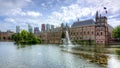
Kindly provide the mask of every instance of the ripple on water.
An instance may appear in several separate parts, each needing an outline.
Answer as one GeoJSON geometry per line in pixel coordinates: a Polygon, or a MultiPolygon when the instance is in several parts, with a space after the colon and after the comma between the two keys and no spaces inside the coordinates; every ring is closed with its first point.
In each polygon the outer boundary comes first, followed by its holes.
{"type": "Polygon", "coordinates": [[[35,45],[27,46],[24,48],[19,48],[18,50],[17,46],[12,43],[8,42],[4,42],[0,43],[0,68],[101,68],[100,66],[93,63],[88,62],[85,60],[79,57],[81,56],[77,55],[76,55],[61,51],[61,48],[59,46],[53,45],[35,45]]]}

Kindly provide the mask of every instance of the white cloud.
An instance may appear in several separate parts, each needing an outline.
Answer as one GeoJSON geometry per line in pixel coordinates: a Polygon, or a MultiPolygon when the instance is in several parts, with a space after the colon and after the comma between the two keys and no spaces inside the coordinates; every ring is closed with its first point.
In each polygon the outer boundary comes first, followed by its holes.
{"type": "Polygon", "coordinates": [[[38,17],[43,15],[42,14],[38,12],[33,11],[29,11],[28,10],[27,15],[34,17],[38,17]]]}
{"type": "Polygon", "coordinates": [[[26,6],[30,3],[32,3],[32,1],[30,0],[0,0],[0,14],[3,15],[14,9],[18,8],[22,8],[26,6]]]}
{"type": "Polygon", "coordinates": [[[14,19],[10,18],[7,18],[3,21],[15,23],[16,21],[14,19]]]}
{"type": "Polygon", "coordinates": [[[17,8],[15,9],[8,10],[10,11],[5,14],[7,16],[25,16],[27,14],[24,12],[23,11],[21,8],[17,8]]]}
{"type": "MultiPolygon", "coordinates": [[[[11,29],[15,31],[15,26],[17,26],[18,25],[21,26],[22,29],[27,29],[27,26],[29,24],[33,25],[34,27],[40,24],[41,21],[40,21],[40,19],[42,15],[42,13],[36,11],[24,11],[22,9],[19,8],[18,9],[14,9],[14,10],[9,11],[9,13],[6,14],[6,16],[7,18],[4,19],[4,21],[2,21],[3,22],[5,23],[0,25],[0,29],[5,30],[5,29],[7,30],[7,29],[11,29]],[[7,26],[9,27],[5,27],[7,23],[8,24],[7,26]],[[14,26],[14,27],[13,27],[14,26]]],[[[1,22],[1,21],[0,21],[1,22]]]]}
{"type": "Polygon", "coordinates": [[[108,19],[108,23],[112,26],[115,27],[119,25],[120,25],[120,20],[114,19],[110,19],[109,21],[108,19]]]}
{"type": "Polygon", "coordinates": [[[42,3],[41,5],[42,7],[46,7],[45,3],[42,3]]]}
{"type": "Polygon", "coordinates": [[[35,11],[24,11],[20,8],[18,8],[10,10],[7,14],[6,12],[6,16],[13,17],[11,16],[17,17],[24,16],[25,17],[29,17],[29,16],[33,17],[37,17],[42,16],[42,13],[35,11]]]}
{"type": "Polygon", "coordinates": [[[72,4],[68,6],[62,6],[60,10],[59,11],[55,11],[51,13],[53,14],[50,16],[51,20],[54,19],[56,19],[56,22],[60,22],[58,24],[62,23],[63,22],[69,22],[71,20],[76,20],[76,18],[79,18],[85,20],[89,18],[90,18],[94,19],[96,11],[98,10],[100,14],[107,16],[108,18],[108,23],[111,23],[109,24],[114,26],[120,24],[120,22],[118,20],[114,19],[112,20],[111,18],[111,21],[109,17],[113,17],[114,15],[114,18],[116,14],[120,14],[117,12],[120,12],[120,7],[119,9],[120,4],[119,0],[113,1],[115,0],[109,0],[111,1],[107,0],[102,1],[96,0],[77,0],[76,3],[72,4]],[[105,9],[104,11],[103,7],[107,7],[108,14],[106,15],[105,13],[105,9]],[[118,23],[114,25],[113,22],[116,23],[114,22],[118,23]],[[85,17],[84,19],[82,18],[85,17]]]}
{"type": "Polygon", "coordinates": [[[60,10],[58,11],[52,12],[51,18],[52,16],[52,18],[57,20],[58,22],[59,20],[59,23],[65,22],[69,22],[71,20],[76,20],[76,18],[80,18],[84,16],[88,16],[90,13],[92,17],[95,13],[96,12],[94,8],[91,7],[87,8],[89,7],[84,7],[84,8],[79,6],[78,4],[72,4],[69,6],[62,6],[60,10]]]}
{"type": "MultiPolygon", "coordinates": [[[[47,12],[50,14],[45,14],[45,15],[38,11],[30,10],[23,10],[23,8],[29,4],[31,4],[32,0],[15,0],[15,2],[10,0],[11,1],[7,0],[0,0],[0,16],[4,15],[8,18],[4,19],[5,24],[1,24],[0,27],[1,28],[3,29],[3,27],[4,26],[8,23],[9,28],[12,28],[13,26],[20,25],[24,28],[27,24],[30,24],[34,26],[39,25],[39,28],[41,23],[47,23],[52,24],[57,26],[61,24],[62,23],[67,23],[65,22],[69,23],[71,20],[74,21],[78,18],[80,18],[80,20],[85,20],[89,18],[90,18],[94,19],[95,15],[95,14],[97,10],[103,15],[105,14],[103,7],[107,7],[108,13],[106,16],[108,17],[108,23],[113,26],[115,27],[116,25],[120,25],[120,21],[115,17],[119,17],[120,7],[119,9],[120,4],[119,0],[77,0],[73,2],[71,1],[73,0],[70,0],[71,4],[69,2],[69,0],[64,1],[70,5],[67,4],[67,6],[61,6],[52,12],[50,12],[48,11],[53,9],[49,9],[46,7],[48,7],[47,3],[42,3],[40,5],[45,9],[47,9],[47,11],[42,12],[45,13],[43,12],[47,13],[47,12]],[[114,24],[115,23],[117,24],[114,24]]],[[[53,3],[53,1],[49,2],[48,3],[50,5],[54,5],[53,3]]],[[[56,1],[58,2],[62,1],[60,0],[56,1]]],[[[53,7],[54,8],[56,6],[53,6],[53,7]]],[[[4,27],[4,28],[8,28],[6,27],[4,27]]]]}

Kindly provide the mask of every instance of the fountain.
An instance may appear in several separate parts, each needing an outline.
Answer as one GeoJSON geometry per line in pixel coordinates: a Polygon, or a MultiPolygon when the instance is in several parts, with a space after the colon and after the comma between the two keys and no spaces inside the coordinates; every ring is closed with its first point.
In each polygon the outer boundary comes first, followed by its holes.
{"type": "Polygon", "coordinates": [[[71,51],[73,47],[75,47],[72,43],[69,36],[69,27],[66,23],[65,30],[66,31],[62,31],[65,33],[61,34],[66,36],[62,36],[62,45],[59,46],[61,46],[63,50],[67,51],[71,51]]]}
{"type": "Polygon", "coordinates": [[[74,46],[71,41],[69,35],[68,30],[66,30],[66,38],[61,40],[63,40],[63,45],[59,45],[63,47],[63,49],[61,50],[66,51],[71,51],[71,50],[74,46]]]}
{"type": "Polygon", "coordinates": [[[64,44],[60,46],[63,46],[65,48],[69,46],[72,46],[73,45],[70,40],[68,31],[66,29],[66,33],[64,34],[66,34],[66,38],[62,38],[62,42],[64,44]]]}
{"type": "Polygon", "coordinates": [[[69,46],[73,46],[70,40],[68,31],[66,31],[66,35],[67,45],[69,46]]]}

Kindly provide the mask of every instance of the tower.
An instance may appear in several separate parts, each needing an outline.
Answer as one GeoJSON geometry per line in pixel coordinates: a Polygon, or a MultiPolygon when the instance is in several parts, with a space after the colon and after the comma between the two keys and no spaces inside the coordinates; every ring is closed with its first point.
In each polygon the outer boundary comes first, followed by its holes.
{"type": "Polygon", "coordinates": [[[105,45],[108,44],[108,32],[107,21],[107,17],[105,16],[101,16],[101,13],[99,17],[98,11],[97,10],[96,14],[96,18],[95,27],[95,38],[96,44],[101,44],[105,45]]]}
{"type": "Polygon", "coordinates": [[[97,21],[98,17],[98,11],[96,11],[96,15],[95,18],[97,21]]]}
{"type": "Polygon", "coordinates": [[[20,33],[20,26],[16,26],[16,33],[20,33]]]}
{"type": "Polygon", "coordinates": [[[29,33],[32,33],[32,27],[29,23],[28,25],[28,29],[29,33]]]}
{"type": "Polygon", "coordinates": [[[43,31],[44,33],[45,29],[45,24],[42,24],[41,27],[41,31],[43,31]]]}
{"type": "Polygon", "coordinates": [[[47,32],[50,31],[50,24],[46,24],[46,30],[47,32]]]}
{"type": "Polygon", "coordinates": [[[34,27],[34,34],[39,34],[40,30],[39,32],[39,27],[34,27]]]}

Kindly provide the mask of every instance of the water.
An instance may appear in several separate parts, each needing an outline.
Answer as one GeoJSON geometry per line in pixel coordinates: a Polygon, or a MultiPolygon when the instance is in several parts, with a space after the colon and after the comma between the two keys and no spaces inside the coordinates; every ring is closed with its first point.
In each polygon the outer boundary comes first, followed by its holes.
{"type": "Polygon", "coordinates": [[[108,64],[108,66],[106,67],[111,68],[120,68],[120,60],[118,59],[118,55],[109,55],[110,59],[109,57],[108,64]]]}
{"type": "Polygon", "coordinates": [[[36,45],[20,46],[20,45],[18,46],[13,44],[13,42],[0,42],[0,68],[102,68],[101,66],[94,63],[89,62],[84,59],[80,58],[80,55],[76,55],[62,51],[61,52],[61,48],[59,46],[50,44],[51,45],[36,45]]]}
{"type": "Polygon", "coordinates": [[[71,41],[70,40],[68,31],[66,31],[66,36],[68,43],[68,45],[72,45],[71,41]]]}

